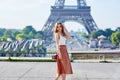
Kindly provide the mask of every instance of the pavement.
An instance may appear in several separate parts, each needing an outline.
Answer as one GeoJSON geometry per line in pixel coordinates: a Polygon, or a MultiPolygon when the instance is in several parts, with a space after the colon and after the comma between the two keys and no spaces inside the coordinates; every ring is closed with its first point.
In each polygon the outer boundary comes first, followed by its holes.
{"type": "MultiPolygon", "coordinates": [[[[0,64],[0,80],[54,80],[56,75],[56,62],[5,62],[1,61],[0,64]]],[[[85,63],[79,62],[72,62],[71,65],[72,63],[73,74],[71,75],[67,75],[67,80],[120,80],[120,75],[119,77],[120,71],[120,63],[87,63],[83,62],[85,63]]],[[[62,80],[61,78],[60,80],[62,80]]]]}

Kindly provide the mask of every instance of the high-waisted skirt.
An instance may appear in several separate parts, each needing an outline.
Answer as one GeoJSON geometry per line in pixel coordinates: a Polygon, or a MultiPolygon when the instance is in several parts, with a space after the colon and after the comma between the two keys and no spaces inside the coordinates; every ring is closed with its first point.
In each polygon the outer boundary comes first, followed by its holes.
{"type": "Polygon", "coordinates": [[[66,45],[59,45],[58,55],[57,62],[57,73],[60,74],[72,74],[73,73],[72,68],[69,57],[66,47],[66,45]]]}

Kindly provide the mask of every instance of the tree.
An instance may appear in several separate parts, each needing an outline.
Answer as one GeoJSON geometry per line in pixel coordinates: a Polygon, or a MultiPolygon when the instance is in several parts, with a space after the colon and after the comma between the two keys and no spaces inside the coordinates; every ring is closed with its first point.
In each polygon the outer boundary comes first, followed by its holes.
{"type": "Polygon", "coordinates": [[[89,38],[89,35],[85,33],[81,34],[82,37],[89,38]]]}
{"type": "Polygon", "coordinates": [[[116,44],[114,45],[119,45],[120,41],[120,32],[118,31],[116,32],[114,32],[111,36],[112,43],[116,44]]]}
{"type": "Polygon", "coordinates": [[[21,34],[17,34],[16,37],[17,40],[21,39],[24,40],[28,39],[28,36],[26,34],[20,33],[21,34]]]}
{"type": "Polygon", "coordinates": [[[6,42],[7,41],[7,37],[3,36],[1,39],[1,41],[5,41],[6,42]]]}
{"type": "Polygon", "coordinates": [[[105,35],[110,41],[110,37],[114,31],[112,30],[110,29],[112,28],[109,28],[105,30],[105,35]]]}
{"type": "Polygon", "coordinates": [[[104,35],[105,37],[105,31],[101,30],[97,30],[99,31],[93,31],[90,35],[92,36],[90,37],[97,38],[99,37],[97,36],[104,35]]]}
{"type": "Polygon", "coordinates": [[[117,27],[115,31],[120,31],[120,27],[117,27]]]}
{"type": "Polygon", "coordinates": [[[28,36],[30,38],[28,39],[32,39],[36,37],[34,36],[37,34],[35,34],[31,31],[28,36]]]}
{"type": "Polygon", "coordinates": [[[2,37],[4,35],[5,29],[0,29],[0,36],[2,37]]]}
{"type": "Polygon", "coordinates": [[[35,35],[36,40],[37,39],[39,39],[39,38],[43,39],[43,38],[42,34],[38,33],[35,35]]]}
{"type": "Polygon", "coordinates": [[[14,32],[13,33],[13,34],[15,38],[17,34],[20,34],[20,31],[16,31],[14,32]]]}
{"type": "Polygon", "coordinates": [[[36,30],[30,25],[31,26],[27,26],[21,31],[25,34],[28,34],[32,31],[35,35],[36,34],[36,30]]]}
{"type": "Polygon", "coordinates": [[[8,29],[6,30],[5,31],[3,36],[8,38],[12,38],[10,39],[15,40],[15,37],[12,30],[8,29]]]}
{"type": "Polygon", "coordinates": [[[112,28],[107,28],[105,31],[106,37],[111,36],[114,31],[112,30],[110,29],[112,28]]]}
{"type": "Polygon", "coordinates": [[[38,31],[36,37],[43,39],[45,39],[45,37],[43,31],[38,31]]]}

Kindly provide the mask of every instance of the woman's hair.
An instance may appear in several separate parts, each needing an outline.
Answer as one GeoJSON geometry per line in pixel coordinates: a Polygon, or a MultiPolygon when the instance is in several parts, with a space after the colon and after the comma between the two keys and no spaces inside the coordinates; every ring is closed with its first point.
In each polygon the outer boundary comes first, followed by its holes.
{"type": "Polygon", "coordinates": [[[57,24],[56,22],[54,29],[53,34],[58,33],[57,27],[59,26],[57,25],[62,25],[60,26],[62,29],[62,35],[65,36],[66,35],[64,31],[64,25],[62,23],[58,22],[57,24]]]}

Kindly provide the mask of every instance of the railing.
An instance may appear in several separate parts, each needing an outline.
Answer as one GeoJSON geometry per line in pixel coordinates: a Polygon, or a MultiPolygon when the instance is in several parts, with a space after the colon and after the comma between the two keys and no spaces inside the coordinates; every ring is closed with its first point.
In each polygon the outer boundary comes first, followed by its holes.
{"type": "Polygon", "coordinates": [[[52,9],[90,9],[90,7],[88,6],[51,6],[52,9]]]}

